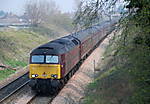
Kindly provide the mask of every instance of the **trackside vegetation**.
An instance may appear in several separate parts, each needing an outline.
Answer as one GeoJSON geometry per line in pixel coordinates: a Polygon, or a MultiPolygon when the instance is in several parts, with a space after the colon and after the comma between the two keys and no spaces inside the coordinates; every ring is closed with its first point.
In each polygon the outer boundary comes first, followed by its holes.
{"type": "Polygon", "coordinates": [[[99,73],[95,79],[95,81],[89,85],[86,92],[87,92],[83,102],[85,104],[149,104],[150,100],[150,5],[150,1],[148,0],[126,0],[124,1],[129,1],[129,4],[125,7],[129,9],[128,16],[127,16],[120,21],[120,27],[122,31],[121,35],[115,35],[113,39],[111,40],[110,44],[106,50],[105,54],[105,58],[103,61],[103,67],[101,68],[99,73]]]}

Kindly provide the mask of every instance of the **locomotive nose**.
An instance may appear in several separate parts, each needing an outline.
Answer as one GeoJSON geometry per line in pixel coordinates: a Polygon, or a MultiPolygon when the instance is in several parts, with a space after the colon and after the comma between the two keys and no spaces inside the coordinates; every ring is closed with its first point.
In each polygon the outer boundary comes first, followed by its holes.
{"type": "Polygon", "coordinates": [[[30,78],[43,79],[57,79],[55,78],[60,79],[61,77],[61,65],[59,64],[30,64],[29,68],[30,66],[30,76],[29,74],[30,78]],[[34,77],[31,75],[37,75],[39,76],[34,77]]]}

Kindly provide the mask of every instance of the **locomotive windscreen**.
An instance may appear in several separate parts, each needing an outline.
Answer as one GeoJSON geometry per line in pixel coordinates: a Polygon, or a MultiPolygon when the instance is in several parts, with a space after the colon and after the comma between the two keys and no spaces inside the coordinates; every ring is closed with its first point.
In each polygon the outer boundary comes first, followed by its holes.
{"type": "Polygon", "coordinates": [[[46,63],[58,63],[58,56],[54,56],[48,55],[46,57],[46,63]]]}
{"type": "Polygon", "coordinates": [[[45,55],[47,56],[43,55],[33,55],[31,58],[31,63],[35,63],[33,64],[37,63],[41,63],[52,64],[58,64],[59,62],[59,57],[58,56],[50,55],[45,55]]]}
{"type": "Polygon", "coordinates": [[[32,55],[31,62],[34,63],[44,63],[44,55],[34,55],[33,57],[32,55]]]}

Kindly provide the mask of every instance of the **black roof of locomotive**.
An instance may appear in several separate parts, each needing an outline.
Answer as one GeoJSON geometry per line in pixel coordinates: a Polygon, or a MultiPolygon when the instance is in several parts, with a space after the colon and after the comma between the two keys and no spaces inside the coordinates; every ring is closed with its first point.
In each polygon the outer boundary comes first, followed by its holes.
{"type": "Polygon", "coordinates": [[[72,40],[76,39],[70,35],[67,36],[63,37],[49,42],[45,44],[38,47],[31,52],[31,55],[41,55],[45,54],[46,56],[46,54],[53,55],[62,54],[68,51],[73,49],[76,45],[77,45],[79,44],[74,44],[72,40]]]}

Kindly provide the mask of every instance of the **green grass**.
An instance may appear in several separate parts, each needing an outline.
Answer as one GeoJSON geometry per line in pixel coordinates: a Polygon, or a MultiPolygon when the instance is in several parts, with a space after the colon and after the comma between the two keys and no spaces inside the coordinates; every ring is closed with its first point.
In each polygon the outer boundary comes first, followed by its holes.
{"type": "MultiPolygon", "coordinates": [[[[3,63],[6,65],[7,65],[12,68],[21,68],[27,66],[27,63],[20,61],[18,61],[10,59],[11,60],[7,60],[3,63]]],[[[5,70],[0,70],[0,80],[2,80],[8,77],[12,74],[16,72],[15,71],[11,69],[3,69],[5,70]]]]}
{"type": "Polygon", "coordinates": [[[0,70],[0,80],[2,80],[6,78],[10,75],[14,73],[15,73],[15,71],[10,69],[6,69],[4,70],[0,70]]]}
{"type": "Polygon", "coordinates": [[[4,64],[7,65],[11,66],[13,68],[19,67],[23,67],[27,66],[27,63],[26,62],[13,60],[9,59],[11,60],[6,60],[4,64]]]}

